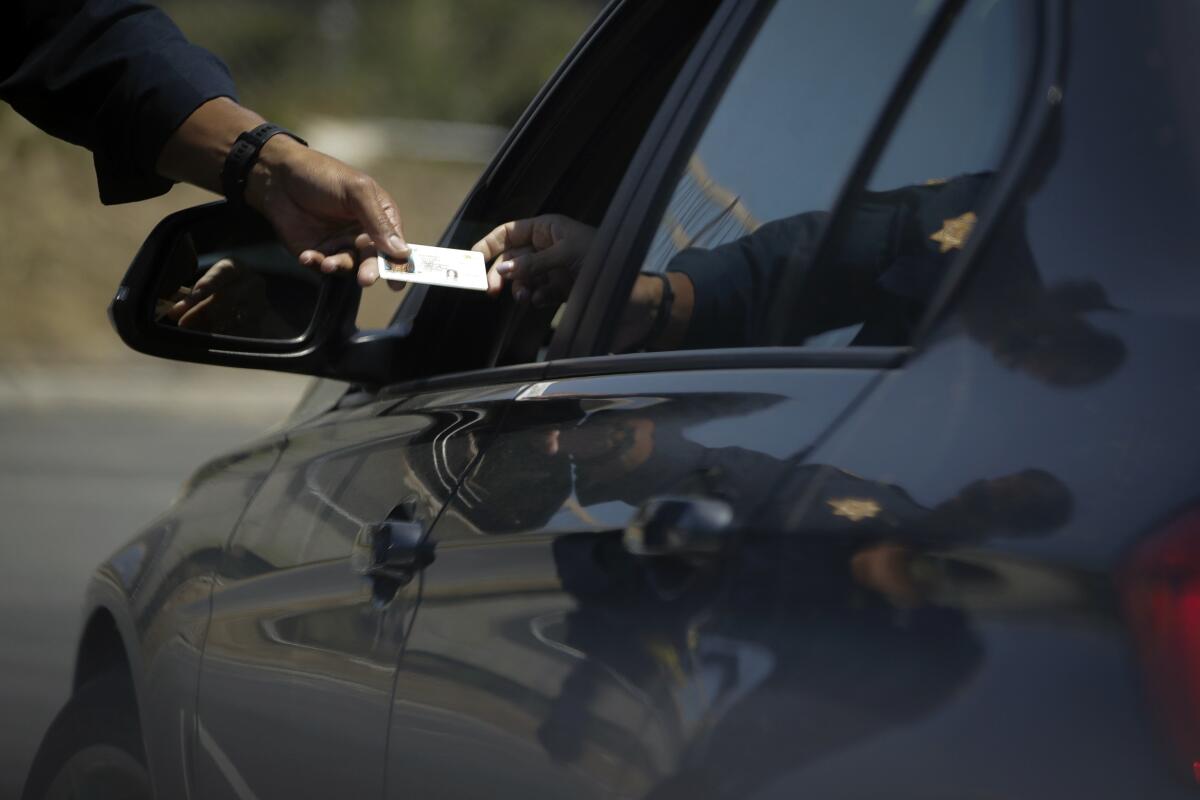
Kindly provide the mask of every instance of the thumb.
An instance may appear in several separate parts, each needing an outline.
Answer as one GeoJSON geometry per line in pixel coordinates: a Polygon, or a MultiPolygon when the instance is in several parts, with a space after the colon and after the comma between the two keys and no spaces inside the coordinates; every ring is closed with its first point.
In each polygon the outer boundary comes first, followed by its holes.
{"type": "Polygon", "coordinates": [[[356,184],[350,196],[354,215],[359,223],[374,242],[378,251],[394,260],[402,262],[408,259],[409,251],[402,231],[400,217],[394,200],[381,186],[372,179],[364,175],[356,184]]]}

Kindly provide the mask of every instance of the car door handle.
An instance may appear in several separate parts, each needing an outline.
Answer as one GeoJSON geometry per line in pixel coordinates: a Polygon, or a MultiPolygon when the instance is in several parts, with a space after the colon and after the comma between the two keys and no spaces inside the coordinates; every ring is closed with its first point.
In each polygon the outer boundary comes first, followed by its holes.
{"type": "Polygon", "coordinates": [[[351,566],[358,574],[374,578],[384,578],[403,585],[409,582],[416,573],[434,560],[434,545],[427,540],[423,524],[411,518],[411,504],[403,504],[395,508],[383,522],[363,524],[357,533],[351,555],[351,566]]]}
{"type": "Polygon", "coordinates": [[[624,531],[623,546],[632,555],[649,557],[668,556],[715,556],[725,551],[732,537],[734,516],[732,507],[723,500],[697,496],[679,495],[655,497],[644,502],[635,517],[624,531]]]}

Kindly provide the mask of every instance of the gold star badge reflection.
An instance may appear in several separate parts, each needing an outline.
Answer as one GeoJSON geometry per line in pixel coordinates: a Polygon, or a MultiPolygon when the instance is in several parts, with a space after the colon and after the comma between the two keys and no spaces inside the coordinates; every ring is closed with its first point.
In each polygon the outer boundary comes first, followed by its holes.
{"type": "Polygon", "coordinates": [[[853,522],[875,517],[881,510],[880,504],[871,499],[859,498],[828,499],[827,504],[831,507],[833,515],[846,518],[853,522]]]}
{"type": "Polygon", "coordinates": [[[939,242],[941,253],[945,253],[953,249],[961,249],[970,235],[977,220],[977,215],[973,212],[969,211],[964,214],[955,218],[944,220],[942,228],[930,236],[931,240],[939,242]]]}

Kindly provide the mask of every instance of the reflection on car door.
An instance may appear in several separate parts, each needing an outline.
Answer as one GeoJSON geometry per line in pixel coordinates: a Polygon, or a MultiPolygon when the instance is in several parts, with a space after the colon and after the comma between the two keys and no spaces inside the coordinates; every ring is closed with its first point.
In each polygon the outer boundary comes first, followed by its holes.
{"type": "Polygon", "coordinates": [[[531,385],[513,402],[501,430],[479,459],[432,532],[438,559],[423,572],[421,600],[397,678],[388,767],[388,797],[535,797],[641,796],[676,770],[715,714],[770,673],[771,652],[714,632],[714,607],[738,562],[732,552],[690,551],[686,543],[659,556],[639,555],[624,545],[622,531],[645,502],[664,497],[706,498],[727,504],[734,514],[724,533],[732,538],[794,462],[872,381],[874,370],[699,371],[576,378],[531,385]]]}
{"type": "MultiPolygon", "coordinates": [[[[385,789],[388,797],[742,797],[789,765],[846,747],[935,708],[970,676],[979,654],[962,615],[936,607],[906,613],[908,552],[881,535],[890,529],[934,535],[944,526],[979,533],[955,507],[925,507],[882,475],[858,476],[806,458],[883,370],[898,364],[976,223],[989,224],[982,191],[957,194],[974,173],[995,174],[1012,128],[1030,43],[1021,4],[873,2],[851,14],[840,4],[777,4],[761,23],[678,180],[646,255],[635,236],[618,237],[600,264],[614,289],[625,265],[688,276],[692,299],[690,354],[603,358],[607,343],[584,332],[620,318],[603,292],[589,298],[569,354],[581,360],[547,366],[549,379],[522,391],[430,533],[438,558],[422,573],[421,596],[396,677],[385,789]],[[885,114],[905,135],[843,188],[896,85],[915,91],[910,116],[885,114]],[[794,341],[761,324],[767,304],[813,328],[794,341]],[[973,142],[969,149],[929,148],[930,130],[973,142]],[[827,346],[825,355],[750,349],[752,344],[827,346]],[[931,64],[926,83],[897,81],[901,70],[931,64]],[[989,86],[1004,76],[1002,98],[976,91],[974,78],[989,86]],[[977,128],[946,124],[948,108],[972,121],[977,128]],[[925,59],[952,30],[941,59],[925,59]],[[792,508],[805,510],[803,520],[779,520],[792,508]],[[747,349],[718,359],[715,347],[747,349]],[[704,257],[708,271],[680,263],[704,257]]],[[[653,224],[636,201],[623,210],[615,202],[600,230],[653,224]]],[[[1004,488],[1057,490],[1039,474],[1000,476],[1004,488]]]]}
{"type": "Polygon", "coordinates": [[[372,578],[361,573],[386,557],[373,538],[382,531],[421,532],[435,518],[494,421],[496,409],[516,391],[492,395],[433,394],[406,400],[382,400],[326,417],[313,426],[290,432],[280,461],[248,509],[226,550],[216,581],[199,688],[195,783],[203,797],[377,797],[381,789],[390,698],[394,671],[415,594],[396,570],[372,578]]]}

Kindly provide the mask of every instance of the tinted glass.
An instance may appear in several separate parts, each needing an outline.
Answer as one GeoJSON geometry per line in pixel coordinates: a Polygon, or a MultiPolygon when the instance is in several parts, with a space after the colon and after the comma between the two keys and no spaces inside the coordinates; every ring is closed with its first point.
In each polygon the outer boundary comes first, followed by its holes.
{"type": "MultiPolygon", "coordinates": [[[[1086,3],[1073,5],[1061,43],[1066,55],[1057,92],[1027,175],[990,229],[988,240],[952,310],[934,330],[928,350],[906,367],[907,377],[871,398],[858,415],[851,444],[813,456],[865,476],[894,476],[917,501],[931,507],[957,494],[968,479],[991,478],[1036,467],[1060,478],[1075,499],[1070,524],[1050,535],[1000,537],[990,544],[1032,558],[1103,570],[1126,558],[1134,541],[1155,531],[1195,502],[1199,447],[1194,446],[1200,353],[1197,349],[1200,228],[1200,5],[1167,1],[1154,4],[1086,3]]],[[[1032,100],[1045,103],[1044,87],[1032,100]]]]}
{"type": "MultiPolygon", "coordinates": [[[[1200,247],[1200,97],[1200,3],[1163,2],[1151,4],[1115,5],[1072,12],[1069,51],[1072,63],[1065,77],[1057,124],[1050,132],[1039,164],[1042,169],[1025,210],[1028,240],[1046,283],[1097,281],[1114,308],[1167,319],[1195,317],[1200,279],[1195,257],[1200,247]]],[[[1108,323],[1121,319],[1109,313],[1108,323]]]]}
{"type": "Polygon", "coordinates": [[[784,0],[767,16],[713,113],[670,202],[643,268],[660,272],[684,246],[710,248],[752,232],[766,222],[817,209],[829,209],[873,122],[929,18],[933,3],[862,0],[836,4],[784,0]]]}
{"type": "Polygon", "coordinates": [[[977,175],[992,173],[999,164],[1023,90],[1029,52],[1028,25],[1021,3],[968,2],[933,61],[863,192],[852,196],[838,217],[849,221],[835,228],[836,245],[819,251],[837,197],[904,66],[931,19],[936,4],[861,0],[851,3],[788,2],[777,5],[763,23],[711,117],[668,204],[612,344],[613,351],[732,347],[789,343],[823,347],[853,344],[904,344],[946,266],[960,250],[971,222],[957,206],[975,204],[988,183],[977,175]],[[785,336],[766,324],[770,298],[776,297],[790,317],[785,336]]]}
{"type": "Polygon", "coordinates": [[[981,0],[967,3],[927,69],[888,140],[864,188],[848,196],[824,243],[820,261],[809,270],[794,262],[778,285],[781,301],[772,309],[778,317],[765,336],[770,344],[803,344],[810,347],[901,346],[909,344],[944,276],[969,239],[1013,133],[1034,56],[1036,22],[1032,4],[1020,2],[995,3],[981,0]]]}

